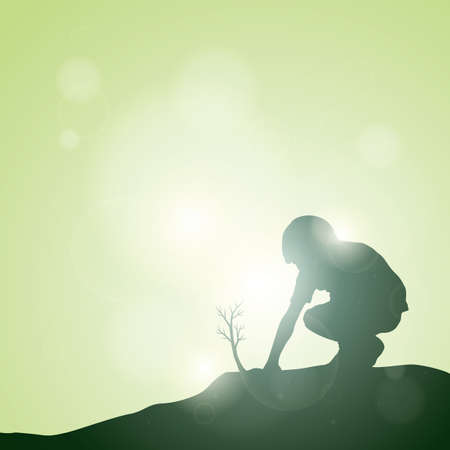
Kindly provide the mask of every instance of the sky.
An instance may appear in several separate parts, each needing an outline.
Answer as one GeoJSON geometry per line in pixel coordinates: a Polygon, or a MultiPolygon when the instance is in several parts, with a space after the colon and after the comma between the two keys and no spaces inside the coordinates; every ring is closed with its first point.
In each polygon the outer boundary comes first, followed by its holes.
{"type": "MultiPolygon", "coordinates": [[[[217,336],[217,307],[244,301],[245,341],[240,344],[240,357],[247,368],[264,366],[279,321],[288,306],[297,273],[293,265],[286,265],[281,254],[281,233],[293,218],[305,214],[317,214],[332,223],[341,239],[364,242],[380,252],[406,285],[409,308],[395,332],[380,336],[386,348],[376,365],[419,364],[450,370],[448,317],[450,312],[445,286],[449,270],[449,195],[450,39],[447,18],[450,8],[447,2],[298,2],[204,2],[196,0],[172,2],[8,2],[0,19],[0,104],[1,248],[1,294],[0,337],[2,341],[0,432],[59,433],[138,410],[154,403],[174,401],[200,392],[223,372],[236,370],[229,346],[217,336]]],[[[280,362],[284,369],[328,363],[338,346],[308,331],[300,320],[280,362]]],[[[327,292],[316,292],[313,303],[328,300],[327,292]]]]}

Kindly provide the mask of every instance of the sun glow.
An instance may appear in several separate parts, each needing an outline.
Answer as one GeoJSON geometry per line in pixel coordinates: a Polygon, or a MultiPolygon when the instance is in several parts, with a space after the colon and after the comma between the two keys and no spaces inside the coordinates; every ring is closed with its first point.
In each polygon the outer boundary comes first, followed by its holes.
{"type": "Polygon", "coordinates": [[[190,237],[193,235],[201,235],[206,232],[211,221],[208,213],[206,210],[196,207],[183,206],[176,208],[175,213],[176,226],[178,234],[183,236],[190,237]]]}
{"type": "Polygon", "coordinates": [[[195,378],[199,380],[199,381],[203,381],[211,379],[215,373],[214,366],[211,360],[205,357],[201,357],[203,358],[200,358],[196,361],[196,365],[194,370],[195,378]]]}
{"type": "Polygon", "coordinates": [[[350,240],[352,234],[350,229],[346,226],[339,226],[339,225],[334,228],[335,230],[336,236],[337,236],[339,240],[350,240]]]}

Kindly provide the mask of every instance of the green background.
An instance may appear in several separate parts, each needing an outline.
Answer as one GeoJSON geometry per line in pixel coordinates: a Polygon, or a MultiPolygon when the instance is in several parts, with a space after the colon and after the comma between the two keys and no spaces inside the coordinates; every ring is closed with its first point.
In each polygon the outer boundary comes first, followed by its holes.
{"type": "MultiPolygon", "coordinates": [[[[215,333],[217,322],[214,307],[245,299],[246,337],[239,353],[246,367],[263,366],[278,322],[288,304],[297,273],[283,262],[280,245],[283,228],[296,216],[312,212],[329,220],[342,238],[365,242],[381,253],[406,284],[409,309],[396,331],[381,337],[387,346],[377,365],[416,363],[450,370],[447,289],[450,216],[448,210],[450,56],[449,3],[415,1],[365,2],[196,2],[7,2],[0,15],[1,187],[1,321],[0,430],[55,434],[143,408],[153,403],[173,401],[197,393],[223,371],[235,370],[231,352],[215,333]]],[[[283,368],[326,363],[336,351],[336,345],[308,332],[300,321],[281,361],[283,368]]],[[[322,292],[314,301],[327,299],[322,292]]]]}

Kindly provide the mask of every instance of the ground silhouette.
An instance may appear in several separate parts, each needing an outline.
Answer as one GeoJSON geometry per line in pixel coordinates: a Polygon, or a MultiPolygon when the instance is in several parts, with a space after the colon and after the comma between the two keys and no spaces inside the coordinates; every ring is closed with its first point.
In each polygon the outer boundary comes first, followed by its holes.
{"type": "Polygon", "coordinates": [[[141,411],[60,435],[46,436],[19,434],[0,434],[0,448],[67,449],[212,449],[216,450],[243,449],[440,449],[450,448],[450,441],[447,429],[449,423],[450,377],[446,372],[418,365],[372,367],[385,347],[377,334],[394,330],[408,309],[405,286],[381,255],[365,244],[339,241],[328,222],[314,216],[303,216],[294,220],[283,233],[283,252],[286,262],[297,264],[299,274],[290,304],[280,323],[264,370],[256,369],[247,371],[239,359],[237,347],[241,339],[241,328],[233,321],[239,314],[239,305],[226,312],[219,308],[219,314],[228,327],[218,332],[230,342],[239,372],[223,374],[201,393],[191,398],[172,403],[154,405],[141,411]],[[321,366],[282,371],[278,363],[282,351],[291,336],[300,313],[311,298],[316,288],[330,291],[330,301],[307,310],[304,316],[305,326],[319,335],[337,342],[340,350],[330,363],[321,366]]]}
{"type": "Polygon", "coordinates": [[[317,399],[316,391],[321,389],[321,380],[329,378],[329,372],[335,372],[331,364],[314,368],[282,371],[275,376],[261,370],[248,371],[248,380],[244,381],[240,373],[226,373],[214,381],[205,391],[194,397],[174,403],[153,405],[141,411],[64,434],[53,436],[40,436],[16,434],[0,435],[0,449],[140,449],[209,449],[220,450],[241,449],[446,449],[450,443],[448,433],[450,384],[448,374],[439,370],[414,365],[367,369],[362,373],[349,376],[337,373],[332,385],[317,399]],[[301,408],[288,411],[268,406],[248,387],[248,383],[274,390],[280,389],[280,404],[284,396],[295,398],[303,395],[314,401],[308,406],[302,401],[301,408]]]}

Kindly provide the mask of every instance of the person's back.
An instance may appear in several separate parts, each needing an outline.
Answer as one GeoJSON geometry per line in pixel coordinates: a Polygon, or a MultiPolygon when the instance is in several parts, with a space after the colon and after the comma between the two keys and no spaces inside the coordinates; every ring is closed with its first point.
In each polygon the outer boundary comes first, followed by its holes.
{"type": "MultiPolygon", "coordinates": [[[[395,328],[400,321],[401,313],[408,310],[405,287],[401,280],[390,267],[382,256],[366,244],[360,242],[336,241],[328,245],[326,256],[321,262],[314,276],[314,283],[317,289],[329,291],[330,295],[330,304],[326,308],[333,313],[333,327],[336,331],[334,336],[324,336],[337,340],[342,332],[349,331],[348,323],[352,322],[352,331],[356,334],[361,333],[374,335],[383,332],[388,332],[395,328]],[[356,324],[352,319],[357,320],[356,324]]],[[[319,310],[315,310],[315,314],[319,314],[319,310]]]]}

